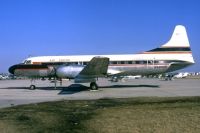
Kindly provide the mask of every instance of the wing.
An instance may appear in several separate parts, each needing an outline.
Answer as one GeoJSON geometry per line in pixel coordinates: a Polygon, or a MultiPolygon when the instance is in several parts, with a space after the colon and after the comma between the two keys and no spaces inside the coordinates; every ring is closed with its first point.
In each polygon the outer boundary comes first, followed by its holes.
{"type": "Polygon", "coordinates": [[[95,78],[100,77],[107,75],[107,73],[109,62],[109,58],[103,57],[94,57],[88,64],[88,65],[84,67],[84,68],[75,78],[75,82],[77,83],[90,82],[95,81],[95,78]]]}

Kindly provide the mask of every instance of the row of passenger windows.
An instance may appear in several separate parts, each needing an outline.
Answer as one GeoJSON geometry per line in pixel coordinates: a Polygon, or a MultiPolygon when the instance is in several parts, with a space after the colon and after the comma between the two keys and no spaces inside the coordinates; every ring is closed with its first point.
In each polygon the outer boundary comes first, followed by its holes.
{"type": "Polygon", "coordinates": [[[160,61],[150,60],[140,60],[138,61],[111,61],[110,64],[153,64],[162,63],[166,63],[164,61],[160,61]]]}
{"type": "MultiPolygon", "coordinates": [[[[148,60],[142,60],[138,61],[110,61],[109,64],[153,64],[162,63],[166,63],[163,61],[150,60],[146,61],[148,60]]],[[[87,62],[70,62],[70,64],[77,64],[82,65],[86,65],[89,63],[87,62]]]]}
{"type": "MultiPolygon", "coordinates": [[[[152,60],[140,60],[138,61],[110,61],[109,64],[153,64],[162,63],[166,63],[166,61],[162,61],[152,60]]],[[[68,62],[67,64],[71,64],[82,65],[86,65],[89,63],[87,62],[68,62]]],[[[24,64],[31,64],[31,60],[26,60],[25,59],[24,64]]],[[[53,64],[51,65],[56,64],[65,64],[63,61],[63,63],[59,62],[55,63],[57,62],[51,62],[50,64],[53,64]]],[[[45,64],[49,64],[50,63],[43,63],[45,64]]]]}

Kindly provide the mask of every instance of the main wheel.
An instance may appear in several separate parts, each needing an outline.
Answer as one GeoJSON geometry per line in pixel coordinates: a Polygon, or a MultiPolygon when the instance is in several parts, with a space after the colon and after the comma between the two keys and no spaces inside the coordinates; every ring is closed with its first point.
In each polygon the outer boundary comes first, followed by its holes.
{"type": "Polygon", "coordinates": [[[36,89],[36,86],[34,85],[30,85],[30,89],[32,90],[36,89]]]}
{"type": "Polygon", "coordinates": [[[98,86],[95,82],[91,82],[90,85],[91,90],[98,90],[98,86]]]}

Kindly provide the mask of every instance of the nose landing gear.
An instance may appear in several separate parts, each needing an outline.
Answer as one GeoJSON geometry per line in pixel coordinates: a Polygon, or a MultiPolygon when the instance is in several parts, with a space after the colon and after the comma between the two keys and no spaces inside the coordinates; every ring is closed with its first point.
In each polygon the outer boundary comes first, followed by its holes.
{"type": "Polygon", "coordinates": [[[96,82],[91,82],[90,85],[90,89],[93,90],[98,90],[98,84],[97,86],[96,82]]]}
{"type": "Polygon", "coordinates": [[[35,90],[36,88],[36,86],[34,85],[30,85],[30,90],[35,90]]]}

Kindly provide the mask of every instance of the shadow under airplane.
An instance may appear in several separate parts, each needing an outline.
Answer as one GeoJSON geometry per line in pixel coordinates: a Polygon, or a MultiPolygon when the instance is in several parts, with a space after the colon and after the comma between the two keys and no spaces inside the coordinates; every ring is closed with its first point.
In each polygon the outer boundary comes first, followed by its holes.
{"type": "Polygon", "coordinates": [[[129,88],[140,87],[144,87],[155,88],[159,88],[159,85],[147,85],[143,84],[145,85],[117,85],[105,86],[99,87],[102,88],[129,88]]]}
{"type": "MultiPolygon", "coordinates": [[[[72,94],[77,93],[83,91],[90,90],[90,87],[85,86],[80,84],[73,84],[63,89],[62,90],[60,93],[57,94],[61,95],[68,94],[72,94]]],[[[155,88],[159,88],[159,85],[112,85],[110,86],[100,86],[100,88],[127,88],[140,87],[144,87],[155,88]]]]}
{"type": "MultiPolygon", "coordinates": [[[[54,88],[56,87],[37,87],[37,90],[47,90],[51,91],[52,89],[52,91],[55,90],[62,90],[57,94],[60,95],[72,94],[77,93],[82,91],[86,91],[90,90],[90,87],[82,85],[83,84],[70,84],[72,85],[65,87],[63,86],[59,87],[61,86],[54,88]]],[[[143,87],[154,88],[158,88],[161,86],[157,85],[147,85],[144,84],[140,85],[116,85],[104,86],[100,86],[100,88],[130,88],[143,87]]],[[[9,87],[4,89],[25,89],[30,90],[30,88],[28,87],[9,87]]]]}
{"type": "Polygon", "coordinates": [[[89,90],[90,88],[86,86],[79,84],[71,84],[71,85],[62,89],[61,92],[57,93],[60,95],[71,94],[77,93],[83,91],[89,90]]]}

